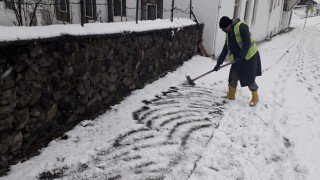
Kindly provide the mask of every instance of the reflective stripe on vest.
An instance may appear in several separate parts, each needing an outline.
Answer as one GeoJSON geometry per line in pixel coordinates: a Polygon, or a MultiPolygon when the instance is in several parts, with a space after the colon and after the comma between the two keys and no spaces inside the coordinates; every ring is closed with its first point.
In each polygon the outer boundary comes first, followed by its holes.
{"type": "MultiPolygon", "coordinates": [[[[250,36],[251,44],[251,46],[248,51],[245,57],[246,60],[248,60],[252,58],[256,53],[258,50],[253,38],[251,34],[250,36]]],[[[237,43],[238,44],[241,49],[243,45],[243,43],[240,32],[240,25],[246,22],[240,21],[234,27],[234,31],[237,43]]],[[[231,62],[235,61],[234,60],[233,54],[230,52],[228,42],[228,32],[226,35],[227,47],[228,47],[229,61],[231,62]]]]}

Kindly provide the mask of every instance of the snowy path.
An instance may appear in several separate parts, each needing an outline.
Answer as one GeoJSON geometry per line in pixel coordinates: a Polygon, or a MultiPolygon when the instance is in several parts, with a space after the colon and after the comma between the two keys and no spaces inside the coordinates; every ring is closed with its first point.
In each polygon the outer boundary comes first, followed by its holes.
{"type": "Polygon", "coordinates": [[[145,105],[133,113],[133,118],[138,124],[142,124],[143,126],[120,135],[115,140],[110,148],[99,150],[91,161],[85,163],[75,167],[64,171],[64,175],[72,179],[80,179],[84,177],[91,179],[131,179],[162,179],[171,174],[174,178],[176,175],[173,170],[179,171],[182,166],[185,174],[179,174],[179,177],[188,176],[192,170],[193,164],[201,155],[201,149],[206,147],[212,136],[214,129],[218,128],[221,114],[223,110],[223,103],[215,102],[214,99],[218,99],[210,89],[183,86],[178,88],[172,86],[170,90],[159,95],[154,99],[144,101],[145,105]],[[195,145],[199,147],[195,150],[191,149],[195,145]],[[184,167],[189,164],[189,168],[184,167]],[[88,173],[93,175],[88,177],[88,173]],[[96,173],[89,173],[94,171],[96,173]]]}
{"type": "MultiPolygon", "coordinates": [[[[232,102],[224,107],[230,111],[224,111],[224,117],[220,126],[216,131],[212,141],[206,152],[205,159],[199,163],[198,167],[191,179],[305,179],[318,179],[320,171],[319,160],[320,162],[320,156],[318,152],[320,145],[319,136],[320,138],[319,113],[320,83],[319,61],[320,53],[320,31],[314,26],[303,31],[300,29],[295,29],[284,37],[277,37],[272,41],[277,41],[272,48],[266,48],[262,45],[260,48],[263,55],[265,65],[263,77],[258,81],[260,85],[260,92],[262,100],[258,106],[252,110],[244,104],[237,102],[232,102]],[[289,49],[284,54],[278,53],[273,54],[268,52],[274,52],[278,49],[284,50],[289,49]],[[266,58],[270,63],[265,62],[266,58]],[[281,47],[284,43],[285,47],[281,47]]],[[[248,97],[247,91],[243,88],[240,93],[240,96],[248,97]]]]}
{"type": "Polygon", "coordinates": [[[263,76],[258,78],[260,101],[256,107],[252,108],[247,106],[252,96],[247,88],[238,88],[235,101],[225,101],[221,98],[225,93],[227,86],[227,76],[229,68],[225,68],[202,78],[196,81],[197,86],[191,86],[181,83],[186,81],[185,74],[194,77],[212,68],[215,62],[207,58],[196,56],[176,71],[136,92],[96,120],[83,122],[73,130],[67,133],[68,139],[59,139],[54,141],[38,156],[12,167],[12,171],[8,176],[0,178],[7,180],[24,179],[28,180],[41,179],[87,180],[91,179],[104,180],[149,180],[153,179],[180,180],[207,180],[216,179],[255,180],[260,179],[271,180],[317,180],[320,175],[320,157],[319,153],[320,145],[320,80],[320,22],[318,18],[313,18],[305,30],[302,29],[304,22],[298,19],[293,22],[294,29],[259,45],[263,66],[263,76]]]}

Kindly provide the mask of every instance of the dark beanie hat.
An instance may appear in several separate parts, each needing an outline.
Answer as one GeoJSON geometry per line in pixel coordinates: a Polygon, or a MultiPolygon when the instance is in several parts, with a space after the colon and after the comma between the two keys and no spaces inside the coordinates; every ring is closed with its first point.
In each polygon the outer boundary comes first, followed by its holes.
{"type": "Polygon", "coordinates": [[[225,16],[223,16],[220,20],[219,25],[221,29],[225,28],[226,27],[232,23],[232,21],[229,17],[225,16]]]}

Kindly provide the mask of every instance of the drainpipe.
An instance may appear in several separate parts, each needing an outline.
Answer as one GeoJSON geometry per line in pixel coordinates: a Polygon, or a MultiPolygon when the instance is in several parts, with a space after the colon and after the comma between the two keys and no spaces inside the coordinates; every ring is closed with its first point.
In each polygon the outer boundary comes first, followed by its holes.
{"type": "Polygon", "coordinates": [[[193,11],[192,4],[192,0],[190,0],[190,19],[192,19],[192,9],[193,11]]]}
{"type": "Polygon", "coordinates": [[[282,30],[283,24],[283,17],[284,11],[283,10],[283,6],[284,5],[280,6],[280,15],[279,28],[278,32],[279,34],[282,30]]]}
{"type": "Polygon", "coordinates": [[[215,56],[214,53],[216,49],[216,43],[217,39],[216,36],[217,38],[218,28],[219,14],[221,6],[221,0],[219,0],[218,9],[216,14],[216,18],[215,31],[213,39],[214,41],[213,47],[214,46],[212,49],[214,57],[215,56]]]}
{"type": "Polygon", "coordinates": [[[267,27],[267,35],[266,39],[272,38],[269,36],[269,29],[271,16],[273,7],[273,1],[272,1],[270,6],[271,8],[269,10],[269,15],[267,27]]]}
{"type": "Polygon", "coordinates": [[[136,0],[136,24],[138,24],[138,19],[139,5],[139,0],[136,0]]]}
{"type": "Polygon", "coordinates": [[[173,22],[174,6],[175,2],[176,1],[172,0],[172,4],[171,15],[170,20],[171,18],[171,22],[173,22]]]}
{"type": "Polygon", "coordinates": [[[84,12],[85,14],[84,4],[84,0],[80,0],[80,8],[81,18],[80,16],[81,20],[80,18],[81,24],[81,26],[84,27],[84,22],[85,18],[84,20],[85,17],[84,12]]]}

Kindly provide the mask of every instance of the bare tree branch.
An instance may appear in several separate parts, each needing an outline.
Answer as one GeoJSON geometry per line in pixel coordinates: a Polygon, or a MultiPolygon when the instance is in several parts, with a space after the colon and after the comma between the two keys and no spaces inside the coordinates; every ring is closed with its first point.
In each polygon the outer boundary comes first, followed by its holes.
{"type": "Polygon", "coordinates": [[[35,16],[38,6],[42,0],[38,0],[36,3],[35,7],[33,8],[32,17],[31,16],[29,26],[32,26],[33,21],[35,17],[35,16]]]}

